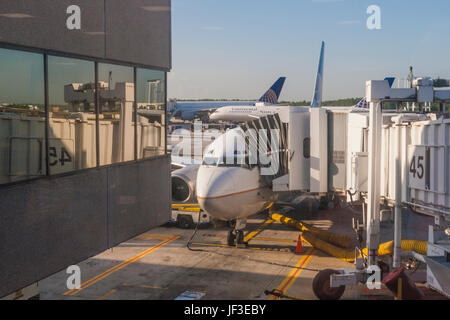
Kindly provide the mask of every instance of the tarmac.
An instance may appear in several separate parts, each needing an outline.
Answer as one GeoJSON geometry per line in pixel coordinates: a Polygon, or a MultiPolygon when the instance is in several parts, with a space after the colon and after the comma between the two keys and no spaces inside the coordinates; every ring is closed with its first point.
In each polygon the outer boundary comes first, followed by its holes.
{"type": "MultiPolygon", "coordinates": [[[[245,248],[229,247],[226,243],[226,235],[229,230],[225,223],[220,222],[199,228],[192,239],[191,250],[186,246],[193,233],[194,229],[183,229],[167,225],[152,229],[113,248],[79,263],[81,274],[81,285],[79,289],[69,290],[67,286],[68,273],[64,270],[39,282],[40,299],[45,300],[77,299],[90,300],[163,300],[186,299],[219,300],[278,300],[278,297],[264,293],[275,289],[292,299],[309,300],[317,300],[312,289],[312,281],[318,271],[323,269],[354,268],[353,264],[335,258],[310,246],[306,241],[302,241],[302,253],[296,253],[300,231],[269,219],[267,212],[251,217],[248,221],[244,239],[249,242],[245,248]]],[[[303,220],[322,229],[348,235],[355,238],[351,223],[353,216],[363,220],[360,212],[346,208],[330,208],[318,212],[313,220],[303,220]]],[[[392,300],[396,297],[384,286],[377,290],[370,290],[363,284],[347,286],[341,300],[392,300]]],[[[425,241],[428,222],[432,224],[432,218],[406,212],[403,221],[405,234],[425,241]]],[[[420,288],[424,291],[427,299],[445,299],[445,297],[425,287],[425,270],[423,266],[412,275],[420,288]]],[[[381,224],[382,238],[392,239],[393,222],[389,220],[381,224]]]]}

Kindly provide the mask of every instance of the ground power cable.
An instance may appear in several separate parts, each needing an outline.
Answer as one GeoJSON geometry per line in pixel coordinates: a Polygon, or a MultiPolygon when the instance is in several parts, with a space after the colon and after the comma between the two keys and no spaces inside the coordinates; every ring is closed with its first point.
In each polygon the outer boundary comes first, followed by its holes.
{"type": "Polygon", "coordinates": [[[220,255],[225,257],[238,258],[240,259],[244,257],[253,262],[262,263],[272,265],[289,268],[316,272],[320,272],[321,270],[320,269],[308,268],[304,267],[294,266],[272,262],[261,260],[250,258],[250,256],[237,256],[213,251],[202,249],[195,249],[191,247],[192,241],[196,234],[198,230],[198,228],[200,224],[200,214],[199,212],[198,219],[195,229],[187,243],[186,247],[191,251],[196,252],[202,252],[220,255]]]}

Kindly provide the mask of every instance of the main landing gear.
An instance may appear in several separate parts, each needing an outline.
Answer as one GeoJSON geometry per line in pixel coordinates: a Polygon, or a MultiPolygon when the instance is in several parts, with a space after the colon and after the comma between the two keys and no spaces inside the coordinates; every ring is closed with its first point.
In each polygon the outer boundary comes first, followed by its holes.
{"type": "Polygon", "coordinates": [[[234,229],[229,231],[227,237],[227,244],[230,246],[243,247],[247,246],[246,245],[244,241],[244,234],[243,229],[245,229],[246,224],[246,220],[241,219],[237,219],[235,223],[234,229]]]}

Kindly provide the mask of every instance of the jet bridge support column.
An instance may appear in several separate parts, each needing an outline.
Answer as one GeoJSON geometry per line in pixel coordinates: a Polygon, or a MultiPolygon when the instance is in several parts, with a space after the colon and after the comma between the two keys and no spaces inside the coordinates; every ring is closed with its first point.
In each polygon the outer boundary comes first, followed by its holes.
{"type": "Polygon", "coordinates": [[[396,125],[396,134],[395,157],[395,205],[394,228],[394,241],[393,264],[393,268],[399,268],[401,265],[401,245],[402,235],[401,231],[402,225],[402,206],[401,202],[402,198],[402,188],[403,184],[401,180],[401,155],[400,157],[401,149],[401,116],[396,125]]]}
{"type": "Polygon", "coordinates": [[[368,99],[370,103],[369,138],[368,186],[368,199],[367,224],[366,228],[367,232],[368,262],[369,266],[376,264],[380,239],[380,185],[381,173],[380,166],[381,162],[379,158],[381,151],[382,110],[382,105],[381,101],[371,101],[368,99]]]}

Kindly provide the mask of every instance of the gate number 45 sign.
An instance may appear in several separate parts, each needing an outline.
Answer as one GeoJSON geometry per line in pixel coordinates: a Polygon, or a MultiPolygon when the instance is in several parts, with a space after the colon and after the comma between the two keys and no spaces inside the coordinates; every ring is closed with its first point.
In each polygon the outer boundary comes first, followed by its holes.
{"type": "Polygon", "coordinates": [[[423,190],[430,190],[430,148],[423,146],[410,146],[409,151],[409,185],[411,188],[423,190]]]}

